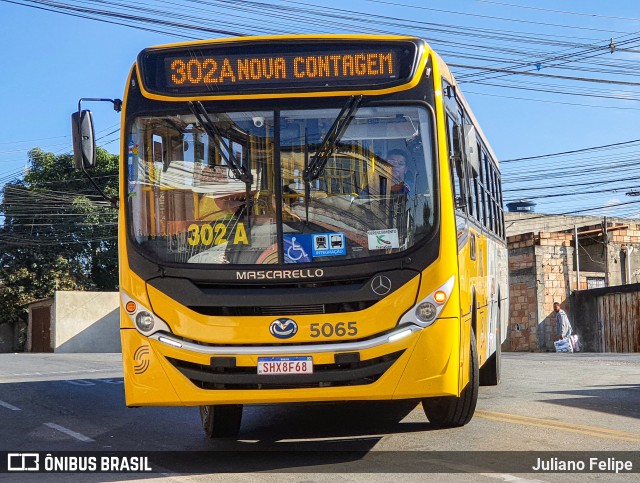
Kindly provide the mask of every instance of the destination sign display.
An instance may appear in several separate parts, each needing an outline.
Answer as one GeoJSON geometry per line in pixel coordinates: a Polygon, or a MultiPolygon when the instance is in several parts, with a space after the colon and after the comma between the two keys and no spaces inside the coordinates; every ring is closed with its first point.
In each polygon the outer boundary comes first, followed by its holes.
{"type": "Polygon", "coordinates": [[[247,94],[280,91],[299,91],[338,90],[351,87],[380,89],[406,83],[414,72],[418,48],[414,42],[406,41],[371,42],[360,41],[322,42],[307,40],[301,43],[257,43],[217,44],[185,48],[149,49],[140,54],[138,64],[145,89],[153,93],[182,96],[211,95],[226,93],[247,94]]]}

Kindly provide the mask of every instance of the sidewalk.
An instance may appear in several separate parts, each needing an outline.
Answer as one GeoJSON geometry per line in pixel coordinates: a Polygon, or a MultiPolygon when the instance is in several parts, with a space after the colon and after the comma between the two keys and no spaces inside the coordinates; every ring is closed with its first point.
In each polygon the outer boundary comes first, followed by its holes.
{"type": "Polygon", "coordinates": [[[7,383],[60,380],[104,378],[123,378],[121,353],[89,353],[66,354],[42,353],[0,353],[0,383],[7,383]]]}

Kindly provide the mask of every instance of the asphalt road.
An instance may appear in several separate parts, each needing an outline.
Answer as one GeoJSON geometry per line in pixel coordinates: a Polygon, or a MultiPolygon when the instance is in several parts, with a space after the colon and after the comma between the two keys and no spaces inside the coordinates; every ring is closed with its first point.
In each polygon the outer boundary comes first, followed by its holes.
{"type": "MultiPolygon", "coordinates": [[[[0,452],[102,452],[126,451],[141,455],[148,451],[172,451],[165,458],[152,460],[155,473],[149,475],[121,474],[47,475],[46,480],[71,481],[132,481],[167,479],[173,481],[331,481],[386,481],[398,478],[404,481],[422,481],[436,477],[442,481],[609,481],[613,476],[619,481],[637,481],[640,462],[635,462],[635,475],[613,475],[605,473],[525,473],[517,471],[529,452],[549,451],[550,457],[568,457],[566,451],[580,452],[573,459],[599,457],[613,451],[632,451],[640,455],[640,354],[545,354],[503,353],[503,381],[498,387],[481,387],[476,414],[466,427],[441,431],[431,427],[417,401],[246,406],[239,440],[206,440],[201,429],[197,408],[163,407],[129,409],[125,407],[119,354],[0,354],[0,452]]],[[[12,479],[41,481],[44,475],[10,475],[12,479]]]]}

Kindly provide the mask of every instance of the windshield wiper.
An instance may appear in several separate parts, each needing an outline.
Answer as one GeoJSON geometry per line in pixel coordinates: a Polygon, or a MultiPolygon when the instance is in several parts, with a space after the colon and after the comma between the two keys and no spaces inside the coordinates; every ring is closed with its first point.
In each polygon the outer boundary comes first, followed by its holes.
{"type": "Polygon", "coordinates": [[[246,184],[248,188],[253,184],[253,177],[251,172],[240,166],[240,164],[227,143],[225,141],[222,134],[215,124],[211,120],[206,110],[201,102],[193,102],[189,101],[188,106],[200,124],[204,129],[209,137],[224,147],[224,149],[218,149],[221,155],[236,178],[246,184]]]}
{"type": "Polygon", "coordinates": [[[324,169],[328,160],[342,136],[353,119],[355,113],[363,98],[362,94],[359,96],[351,96],[347,101],[334,121],[333,125],[324,137],[318,149],[308,165],[303,172],[303,179],[307,184],[318,178],[324,169]]]}

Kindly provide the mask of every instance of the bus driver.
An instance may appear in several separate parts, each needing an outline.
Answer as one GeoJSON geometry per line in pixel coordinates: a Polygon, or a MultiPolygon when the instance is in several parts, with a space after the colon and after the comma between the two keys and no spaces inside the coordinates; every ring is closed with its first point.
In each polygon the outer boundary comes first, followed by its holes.
{"type": "Polygon", "coordinates": [[[392,180],[391,193],[396,194],[407,194],[411,192],[413,187],[410,182],[411,180],[411,175],[408,168],[409,157],[406,152],[400,149],[393,149],[388,152],[387,159],[392,167],[392,180]]]}

